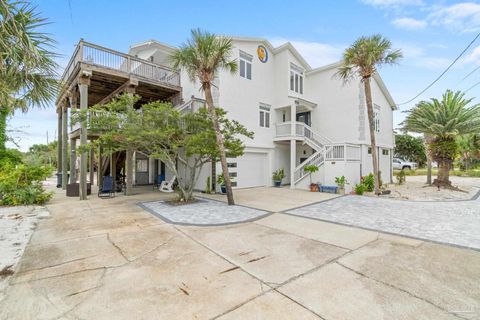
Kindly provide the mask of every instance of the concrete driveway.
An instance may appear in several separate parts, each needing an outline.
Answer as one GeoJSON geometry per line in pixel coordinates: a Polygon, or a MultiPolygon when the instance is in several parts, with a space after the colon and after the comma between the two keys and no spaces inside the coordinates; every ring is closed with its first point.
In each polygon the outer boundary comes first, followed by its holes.
{"type": "Polygon", "coordinates": [[[0,319],[356,319],[480,319],[480,252],[436,244],[282,214],[273,214],[257,221],[222,227],[194,227],[170,225],[144,211],[135,203],[169,197],[158,193],[140,195],[104,200],[95,197],[83,202],[57,195],[48,207],[52,216],[40,223],[30,242],[0,306],[0,319]]]}

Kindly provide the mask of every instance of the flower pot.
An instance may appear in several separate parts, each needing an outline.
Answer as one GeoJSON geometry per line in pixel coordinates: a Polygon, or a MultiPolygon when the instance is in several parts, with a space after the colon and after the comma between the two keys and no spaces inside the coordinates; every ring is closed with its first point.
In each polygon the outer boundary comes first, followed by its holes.
{"type": "Polygon", "coordinates": [[[317,184],[312,183],[310,186],[310,191],[313,192],[318,192],[319,189],[317,184]]]}
{"type": "Polygon", "coordinates": [[[226,186],[225,185],[221,185],[220,189],[221,187],[221,192],[224,194],[226,194],[226,186]]]}
{"type": "Polygon", "coordinates": [[[283,181],[279,180],[273,180],[274,184],[274,187],[281,187],[281,182],[283,181]]]}
{"type": "Polygon", "coordinates": [[[346,194],[345,193],[345,188],[343,187],[339,187],[338,189],[338,193],[342,195],[346,194]]]}
{"type": "Polygon", "coordinates": [[[391,194],[391,190],[382,190],[381,193],[383,195],[387,195],[391,194]]]}

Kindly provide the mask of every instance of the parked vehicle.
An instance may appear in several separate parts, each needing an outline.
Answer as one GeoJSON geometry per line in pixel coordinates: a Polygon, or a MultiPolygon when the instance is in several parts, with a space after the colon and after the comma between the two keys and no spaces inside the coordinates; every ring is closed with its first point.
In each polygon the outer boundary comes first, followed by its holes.
{"type": "Polygon", "coordinates": [[[393,158],[393,169],[396,169],[401,170],[406,169],[413,170],[417,168],[417,164],[414,162],[406,161],[402,159],[398,158],[393,158]]]}

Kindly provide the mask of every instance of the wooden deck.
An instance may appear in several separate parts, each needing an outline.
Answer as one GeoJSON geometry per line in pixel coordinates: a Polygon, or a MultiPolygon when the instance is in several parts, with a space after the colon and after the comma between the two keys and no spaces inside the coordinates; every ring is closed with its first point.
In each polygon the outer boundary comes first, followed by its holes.
{"type": "Polygon", "coordinates": [[[181,101],[172,101],[178,98],[181,91],[179,72],[168,67],[156,64],[142,59],[81,40],[74,53],[61,78],[63,85],[56,104],[69,94],[75,91],[79,76],[84,72],[89,72],[90,83],[88,91],[88,106],[107,101],[117,93],[122,91],[128,82],[135,84],[135,93],[141,97],[141,103],[158,100],[167,100],[177,103],[181,101]]]}

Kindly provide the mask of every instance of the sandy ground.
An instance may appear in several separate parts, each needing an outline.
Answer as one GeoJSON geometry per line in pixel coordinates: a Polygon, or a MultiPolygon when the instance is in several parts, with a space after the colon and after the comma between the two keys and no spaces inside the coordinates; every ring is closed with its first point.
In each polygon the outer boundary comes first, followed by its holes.
{"type": "Polygon", "coordinates": [[[426,176],[406,176],[406,183],[402,185],[392,184],[388,184],[388,189],[392,191],[390,195],[381,196],[398,199],[424,201],[451,200],[456,200],[471,199],[480,189],[480,178],[460,177],[454,176],[450,177],[453,186],[457,187],[463,191],[456,191],[442,188],[439,190],[434,186],[425,185],[426,180],[426,176]]]}
{"type": "Polygon", "coordinates": [[[8,284],[11,275],[16,269],[17,264],[21,257],[37,224],[37,220],[42,217],[46,217],[50,214],[44,207],[34,206],[21,206],[19,207],[4,207],[0,208],[0,296],[0,300],[2,300],[4,290],[8,284]]]}

